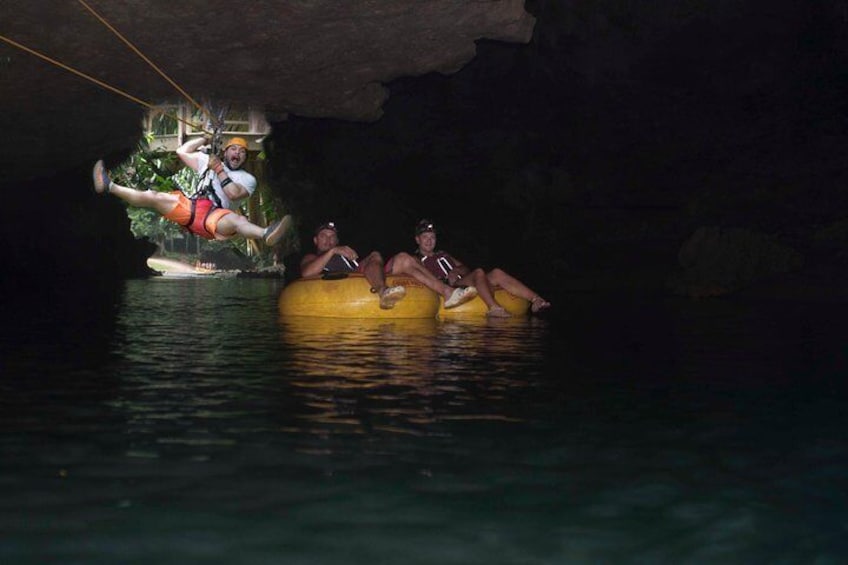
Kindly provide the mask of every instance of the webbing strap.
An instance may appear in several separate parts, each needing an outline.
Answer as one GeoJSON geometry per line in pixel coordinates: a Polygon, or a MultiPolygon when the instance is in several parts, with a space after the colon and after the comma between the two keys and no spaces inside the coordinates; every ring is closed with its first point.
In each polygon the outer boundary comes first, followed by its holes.
{"type": "Polygon", "coordinates": [[[215,191],[213,187],[213,176],[209,173],[212,173],[211,169],[207,169],[204,173],[204,178],[202,187],[197,190],[190,198],[192,200],[202,197],[209,197],[218,208],[223,208],[222,202],[219,196],[215,191]]]}
{"type": "Polygon", "coordinates": [[[193,224],[195,219],[197,202],[195,198],[191,198],[191,203],[190,216],[188,222],[185,226],[188,230],[193,224]]]}

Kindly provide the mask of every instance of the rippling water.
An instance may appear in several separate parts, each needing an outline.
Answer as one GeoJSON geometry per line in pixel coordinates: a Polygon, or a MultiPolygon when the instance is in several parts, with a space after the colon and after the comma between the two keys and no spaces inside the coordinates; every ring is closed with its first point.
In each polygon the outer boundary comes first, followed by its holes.
{"type": "Polygon", "coordinates": [[[848,559],[848,459],[845,428],[848,304],[794,302],[639,300],[590,295],[559,296],[554,311],[542,318],[467,322],[280,320],[275,309],[279,285],[272,280],[162,279],[128,282],[107,308],[81,298],[60,309],[28,309],[8,321],[2,333],[3,376],[0,380],[0,563],[406,563],[842,563],[848,559]]]}

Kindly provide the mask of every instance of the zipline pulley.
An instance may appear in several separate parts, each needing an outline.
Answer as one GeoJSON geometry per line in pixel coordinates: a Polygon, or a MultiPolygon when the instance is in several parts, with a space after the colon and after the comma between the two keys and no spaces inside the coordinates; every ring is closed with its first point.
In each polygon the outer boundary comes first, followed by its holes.
{"type": "Polygon", "coordinates": [[[208,118],[206,126],[206,130],[212,134],[210,154],[215,155],[220,155],[223,148],[223,134],[225,127],[225,121],[228,110],[228,106],[222,106],[215,112],[212,104],[207,102],[206,106],[208,118]]]}

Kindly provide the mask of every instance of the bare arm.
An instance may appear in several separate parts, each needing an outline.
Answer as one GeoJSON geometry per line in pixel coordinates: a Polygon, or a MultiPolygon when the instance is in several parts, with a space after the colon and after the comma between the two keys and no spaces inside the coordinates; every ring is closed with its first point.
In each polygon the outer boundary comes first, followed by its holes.
{"type": "Polygon", "coordinates": [[[349,259],[358,260],[358,254],[351,248],[347,246],[337,246],[326,251],[320,254],[308,254],[303,257],[300,264],[301,276],[306,277],[315,276],[321,273],[326,265],[335,254],[341,255],[349,259]]]}
{"type": "Polygon", "coordinates": [[[233,201],[236,201],[248,197],[250,194],[243,186],[237,183],[233,182],[227,186],[223,189],[229,198],[233,201]]]}
{"type": "MultiPolygon", "coordinates": [[[[251,192],[245,187],[231,178],[219,157],[215,155],[210,155],[208,160],[207,169],[213,171],[217,178],[224,192],[230,200],[235,201],[251,196],[251,192]]],[[[200,172],[196,167],[199,166],[198,152],[194,152],[180,157],[188,164],[190,160],[194,162],[195,171],[200,172]]],[[[187,143],[183,147],[189,144],[187,143]]]]}
{"type": "Polygon", "coordinates": [[[199,154],[199,148],[208,143],[206,136],[202,136],[187,141],[176,149],[176,154],[185,165],[198,172],[199,164],[198,158],[199,154]]]}
{"type": "Polygon", "coordinates": [[[210,156],[209,164],[209,168],[214,171],[222,187],[222,189],[231,200],[236,201],[248,197],[251,193],[242,185],[232,180],[220,160],[217,156],[210,156]]]}
{"type": "Polygon", "coordinates": [[[471,272],[470,268],[454,257],[448,254],[447,257],[454,266],[454,267],[448,274],[448,281],[450,285],[456,285],[458,281],[471,272]]]}

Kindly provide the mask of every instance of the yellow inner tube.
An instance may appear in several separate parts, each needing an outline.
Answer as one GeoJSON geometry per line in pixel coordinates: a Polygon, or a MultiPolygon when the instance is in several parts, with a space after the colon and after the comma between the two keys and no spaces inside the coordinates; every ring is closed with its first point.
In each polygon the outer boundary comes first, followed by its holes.
{"type": "Polygon", "coordinates": [[[361,273],[348,273],[343,278],[324,278],[320,276],[299,279],[291,282],[281,291],[278,301],[279,312],[283,316],[301,316],[331,318],[435,318],[439,309],[440,301],[438,295],[414,279],[403,276],[387,276],[386,281],[387,286],[400,285],[406,289],[406,296],[391,309],[387,310],[379,308],[379,296],[370,291],[370,285],[361,273]]]}

